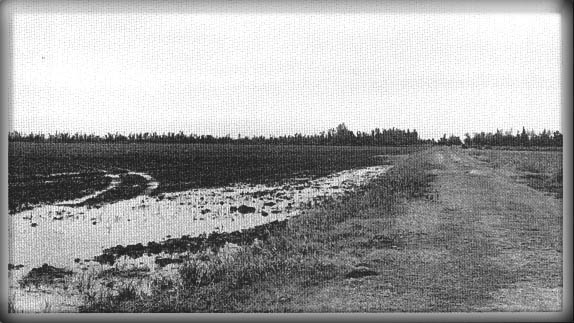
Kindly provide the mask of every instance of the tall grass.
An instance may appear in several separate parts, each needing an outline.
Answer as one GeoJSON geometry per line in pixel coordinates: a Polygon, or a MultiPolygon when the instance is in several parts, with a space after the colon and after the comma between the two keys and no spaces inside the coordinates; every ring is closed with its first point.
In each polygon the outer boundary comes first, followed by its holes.
{"type": "Polygon", "coordinates": [[[400,161],[386,174],[360,190],[351,193],[337,200],[332,199],[321,206],[310,209],[298,217],[290,220],[287,226],[264,242],[257,242],[234,253],[216,253],[206,251],[193,257],[179,267],[179,276],[173,279],[155,279],[151,295],[140,294],[128,287],[116,294],[91,300],[79,310],[86,312],[243,312],[290,311],[283,304],[289,300],[281,292],[288,290],[304,301],[308,291],[321,286],[335,279],[343,279],[349,267],[340,258],[340,250],[350,248],[360,253],[362,249],[369,248],[364,242],[378,233],[369,223],[382,223],[378,230],[384,229],[384,224],[391,225],[393,219],[401,210],[401,201],[422,193],[426,191],[432,178],[426,171],[434,167],[427,159],[424,152],[418,152],[400,161]],[[363,219],[368,221],[354,223],[363,219]]]}
{"type": "Polygon", "coordinates": [[[528,185],[536,189],[553,193],[559,198],[562,198],[563,184],[562,186],[563,164],[563,153],[560,151],[515,151],[493,150],[471,150],[469,153],[481,160],[488,162],[494,169],[506,169],[518,174],[521,174],[521,178],[526,181],[528,185]]]}

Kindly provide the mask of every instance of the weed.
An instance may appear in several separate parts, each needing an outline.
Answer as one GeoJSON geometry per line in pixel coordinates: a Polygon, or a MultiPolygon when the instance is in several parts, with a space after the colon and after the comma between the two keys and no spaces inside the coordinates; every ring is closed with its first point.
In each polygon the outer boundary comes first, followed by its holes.
{"type": "Polygon", "coordinates": [[[15,295],[10,295],[8,299],[8,313],[17,313],[15,302],[15,295]]]}

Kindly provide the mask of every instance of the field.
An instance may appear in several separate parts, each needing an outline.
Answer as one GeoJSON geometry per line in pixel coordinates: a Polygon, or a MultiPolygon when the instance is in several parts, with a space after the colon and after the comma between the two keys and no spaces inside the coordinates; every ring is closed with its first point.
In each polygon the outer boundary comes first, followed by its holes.
{"type": "MultiPolygon", "coordinates": [[[[92,260],[77,259],[75,266],[51,264],[28,266],[25,276],[18,262],[11,264],[11,276],[17,283],[11,291],[11,311],[152,312],[344,312],[558,312],[569,307],[562,301],[562,152],[518,152],[435,147],[427,149],[326,147],[152,147],[147,157],[140,146],[131,146],[133,151],[118,152],[116,147],[103,147],[98,158],[93,152],[74,155],[83,165],[115,173],[110,182],[140,171],[153,177],[160,193],[133,203],[103,199],[101,208],[57,207],[18,212],[13,217],[26,239],[41,231],[45,240],[56,230],[63,235],[48,243],[53,249],[61,240],[81,238],[70,231],[83,233],[82,241],[120,237],[127,232],[137,235],[136,227],[147,230],[133,242],[117,245],[110,243],[92,260]],[[203,175],[201,182],[185,171],[192,166],[182,157],[169,165],[183,170],[180,179],[156,168],[167,152],[187,149],[188,158],[204,161],[202,171],[213,171],[221,175],[203,175]],[[232,177],[211,164],[237,165],[237,160],[245,160],[247,170],[237,170],[232,177]],[[181,234],[198,226],[211,229],[205,234],[181,234]],[[62,212],[63,220],[42,217],[50,211],[62,212]],[[228,164],[217,158],[217,151],[233,156],[228,164]],[[178,187],[192,188],[186,194],[168,193],[178,187]],[[118,163],[112,158],[113,154],[131,162],[118,163]],[[248,226],[233,230],[240,221],[248,226]],[[362,171],[342,169],[362,166],[362,171]],[[166,237],[165,226],[174,232],[166,237]],[[235,187],[234,181],[249,183],[235,187]]],[[[89,168],[54,168],[42,172],[67,172],[89,168]]],[[[33,241],[20,239],[30,251],[36,248],[33,241]]],[[[124,186],[143,190],[145,185],[136,183],[124,186]]],[[[66,248],[55,247],[61,260],[66,248]]]]}
{"type": "Polygon", "coordinates": [[[284,220],[294,215],[306,205],[315,204],[352,190],[385,169],[393,160],[421,148],[417,147],[347,147],[156,144],[59,144],[11,143],[9,154],[9,195],[11,218],[9,232],[12,251],[9,266],[16,282],[45,281],[42,277],[60,269],[68,273],[71,268],[80,272],[94,266],[117,266],[129,258],[146,258],[152,265],[162,268],[171,263],[181,263],[186,256],[177,253],[221,248],[227,242],[245,245],[268,236],[268,231],[284,225],[284,220]]]}
{"type": "Polygon", "coordinates": [[[28,208],[32,205],[73,199],[104,189],[111,182],[104,172],[120,174],[123,182],[131,181],[128,185],[115,189],[105,201],[131,198],[145,191],[145,182],[125,175],[129,171],[146,173],[156,179],[159,184],[154,194],[187,190],[193,188],[217,187],[239,182],[250,183],[276,183],[289,178],[302,176],[318,177],[346,169],[380,164],[381,160],[372,156],[405,154],[417,149],[412,147],[337,147],[315,146],[256,146],[189,144],[107,144],[103,143],[57,144],[16,142],[9,145],[9,208],[11,212],[28,208]],[[55,177],[49,174],[62,174],[55,177]]]}

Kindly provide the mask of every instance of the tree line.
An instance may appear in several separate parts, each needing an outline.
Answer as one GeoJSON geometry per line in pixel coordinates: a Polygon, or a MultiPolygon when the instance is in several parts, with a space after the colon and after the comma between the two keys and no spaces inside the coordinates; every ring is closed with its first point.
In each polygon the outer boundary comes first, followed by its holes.
{"type": "Polygon", "coordinates": [[[522,132],[518,131],[513,136],[512,131],[504,131],[498,129],[495,133],[490,132],[486,133],[485,132],[475,133],[472,136],[468,133],[465,134],[464,145],[468,147],[497,146],[511,146],[534,147],[563,147],[563,134],[558,131],[549,131],[545,129],[541,132],[537,134],[534,130],[528,131],[523,127],[522,132]]]}
{"type": "Polygon", "coordinates": [[[169,132],[160,134],[156,132],[134,133],[127,134],[115,133],[108,133],[102,136],[93,134],[57,132],[53,134],[34,133],[24,134],[15,131],[9,132],[9,141],[16,142],[40,142],[63,143],[88,142],[105,142],[109,143],[120,142],[165,143],[215,143],[238,144],[262,144],[285,145],[343,145],[366,146],[396,146],[411,145],[432,142],[420,139],[416,130],[411,131],[393,128],[389,129],[374,129],[369,132],[353,131],[349,130],[345,124],[341,123],[336,128],[332,128],[315,135],[304,135],[298,132],[294,135],[274,136],[267,137],[263,136],[243,137],[239,134],[235,139],[229,135],[222,137],[217,137],[210,135],[202,135],[169,132]]]}
{"type": "Polygon", "coordinates": [[[108,133],[103,136],[93,134],[57,132],[53,134],[33,133],[25,134],[15,131],[9,133],[9,142],[47,142],[56,143],[99,142],[111,143],[122,142],[159,143],[204,143],[249,144],[298,145],[342,145],[365,146],[402,146],[420,144],[431,144],[452,146],[463,145],[467,147],[502,146],[547,147],[563,147],[563,135],[558,131],[553,132],[545,130],[540,133],[523,129],[514,136],[511,131],[482,132],[471,135],[466,132],[464,140],[457,136],[444,134],[438,141],[434,139],[420,139],[416,130],[411,131],[393,128],[387,129],[374,129],[369,132],[358,131],[354,132],[348,129],[343,122],[335,128],[313,135],[305,135],[298,133],[294,135],[274,136],[267,137],[263,136],[241,137],[233,138],[229,135],[221,137],[217,137],[210,135],[185,134],[181,131],[177,133],[171,132],[159,134],[157,132],[131,133],[126,135],[119,133],[108,133]]]}

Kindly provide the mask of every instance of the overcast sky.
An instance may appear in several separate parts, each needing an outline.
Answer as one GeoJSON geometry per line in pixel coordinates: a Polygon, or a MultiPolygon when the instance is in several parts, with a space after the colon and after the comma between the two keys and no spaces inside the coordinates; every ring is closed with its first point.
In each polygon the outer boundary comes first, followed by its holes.
{"type": "Polygon", "coordinates": [[[515,129],[561,130],[560,64],[561,60],[560,17],[556,4],[540,1],[535,10],[521,10],[521,2],[516,2],[515,10],[457,10],[439,1],[410,2],[403,6],[388,2],[312,2],[291,4],[291,10],[276,9],[271,5],[251,3],[240,10],[231,10],[219,1],[213,5],[191,2],[164,10],[144,10],[135,2],[124,2],[123,8],[102,6],[62,5],[56,10],[45,10],[30,2],[15,6],[12,17],[12,107],[9,121],[11,130],[51,133],[61,131],[103,134],[109,132],[178,132],[238,136],[318,133],[343,122],[352,130],[369,131],[374,127],[416,129],[423,138],[437,138],[444,134],[515,129]]]}

